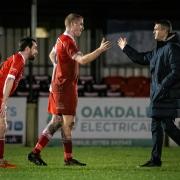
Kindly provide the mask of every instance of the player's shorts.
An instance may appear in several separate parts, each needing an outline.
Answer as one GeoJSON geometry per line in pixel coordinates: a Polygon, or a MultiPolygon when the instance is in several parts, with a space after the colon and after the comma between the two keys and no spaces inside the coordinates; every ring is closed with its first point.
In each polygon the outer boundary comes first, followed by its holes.
{"type": "Polygon", "coordinates": [[[73,117],[76,113],[77,103],[78,100],[77,87],[76,83],[64,83],[59,90],[59,92],[55,91],[56,92],[50,92],[48,102],[48,111],[50,114],[61,115],[73,115],[73,117]]]}

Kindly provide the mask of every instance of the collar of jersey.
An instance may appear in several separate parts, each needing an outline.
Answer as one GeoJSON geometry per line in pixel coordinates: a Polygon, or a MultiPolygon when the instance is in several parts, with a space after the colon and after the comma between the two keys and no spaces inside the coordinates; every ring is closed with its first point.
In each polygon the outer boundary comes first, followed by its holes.
{"type": "Polygon", "coordinates": [[[74,43],[75,41],[75,40],[73,36],[66,31],[62,34],[69,36],[72,40],[73,38],[74,43]]]}

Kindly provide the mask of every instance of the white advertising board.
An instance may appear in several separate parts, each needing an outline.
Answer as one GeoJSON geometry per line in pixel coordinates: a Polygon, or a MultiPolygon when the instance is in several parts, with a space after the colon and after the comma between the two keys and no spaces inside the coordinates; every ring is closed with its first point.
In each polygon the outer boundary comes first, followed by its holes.
{"type": "Polygon", "coordinates": [[[26,136],[26,116],[27,98],[25,97],[10,97],[8,101],[8,108],[7,119],[8,129],[6,135],[6,143],[15,144],[25,144],[26,136]]]}
{"type": "MultiPolygon", "coordinates": [[[[122,144],[131,145],[134,144],[128,140],[138,142],[145,143],[146,140],[148,140],[148,144],[151,140],[151,119],[147,117],[147,110],[149,103],[149,98],[79,98],[76,119],[75,127],[73,131],[73,139],[75,143],[80,144],[87,144],[92,143],[92,145],[95,140],[94,144],[122,144]],[[108,143],[113,140],[114,142],[108,143]]],[[[50,117],[47,112],[47,98],[39,98],[38,123],[38,131],[40,135],[44,128],[50,120],[50,117]]],[[[60,132],[57,132],[53,138],[58,140],[61,137],[60,132]]]]}

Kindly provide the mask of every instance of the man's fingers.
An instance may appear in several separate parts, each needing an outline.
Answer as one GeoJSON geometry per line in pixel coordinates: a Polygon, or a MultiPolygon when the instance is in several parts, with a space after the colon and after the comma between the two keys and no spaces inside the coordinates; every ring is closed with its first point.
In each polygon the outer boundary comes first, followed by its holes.
{"type": "Polygon", "coordinates": [[[104,43],[105,42],[105,38],[103,36],[101,43],[104,43]]]}

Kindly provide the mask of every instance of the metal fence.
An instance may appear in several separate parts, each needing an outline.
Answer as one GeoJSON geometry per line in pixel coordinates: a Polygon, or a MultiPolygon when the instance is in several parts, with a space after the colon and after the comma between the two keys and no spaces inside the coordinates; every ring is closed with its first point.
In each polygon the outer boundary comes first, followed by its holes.
{"type": "MultiPolygon", "coordinates": [[[[105,63],[107,56],[103,53],[98,59],[98,60],[90,64],[80,66],[80,76],[91,75],[98,81],[104,77],[109,76],[122,76],[126,77],[131,76],[142,76],[149,77],[149,72],[148,68],[136,65],[132,63],[129,63],[121,65],[121,64],[114,66],[108,65],[105,63]]],[[[39,54],[36,61],[33,62],[32,71],[30,72],[34,75],[51,75],[52,69],[52,65],[49,59],[49,54],[57,38],[65,30],[61,29],[52,29],[48,31],[48,38],[37,38],[38,43],[39,47],[39,54]]],[[[18,49],[18,42],[22,37],[29,36],[30,32],[29,28],[1,28],[0,43],[0,51],[3,60],[5,59],[13,53],[18,49]]],[[[77,39],[77,41],[81,51],[85,54],[93,50],[99,46],[104,33],[98,29],[93,32],[90,30],[86,30],[83,32],[81,37],[77,39]]],[[[25,75],[29,75],[29,66],[27,63],[25,70],[25,75]]]]}

